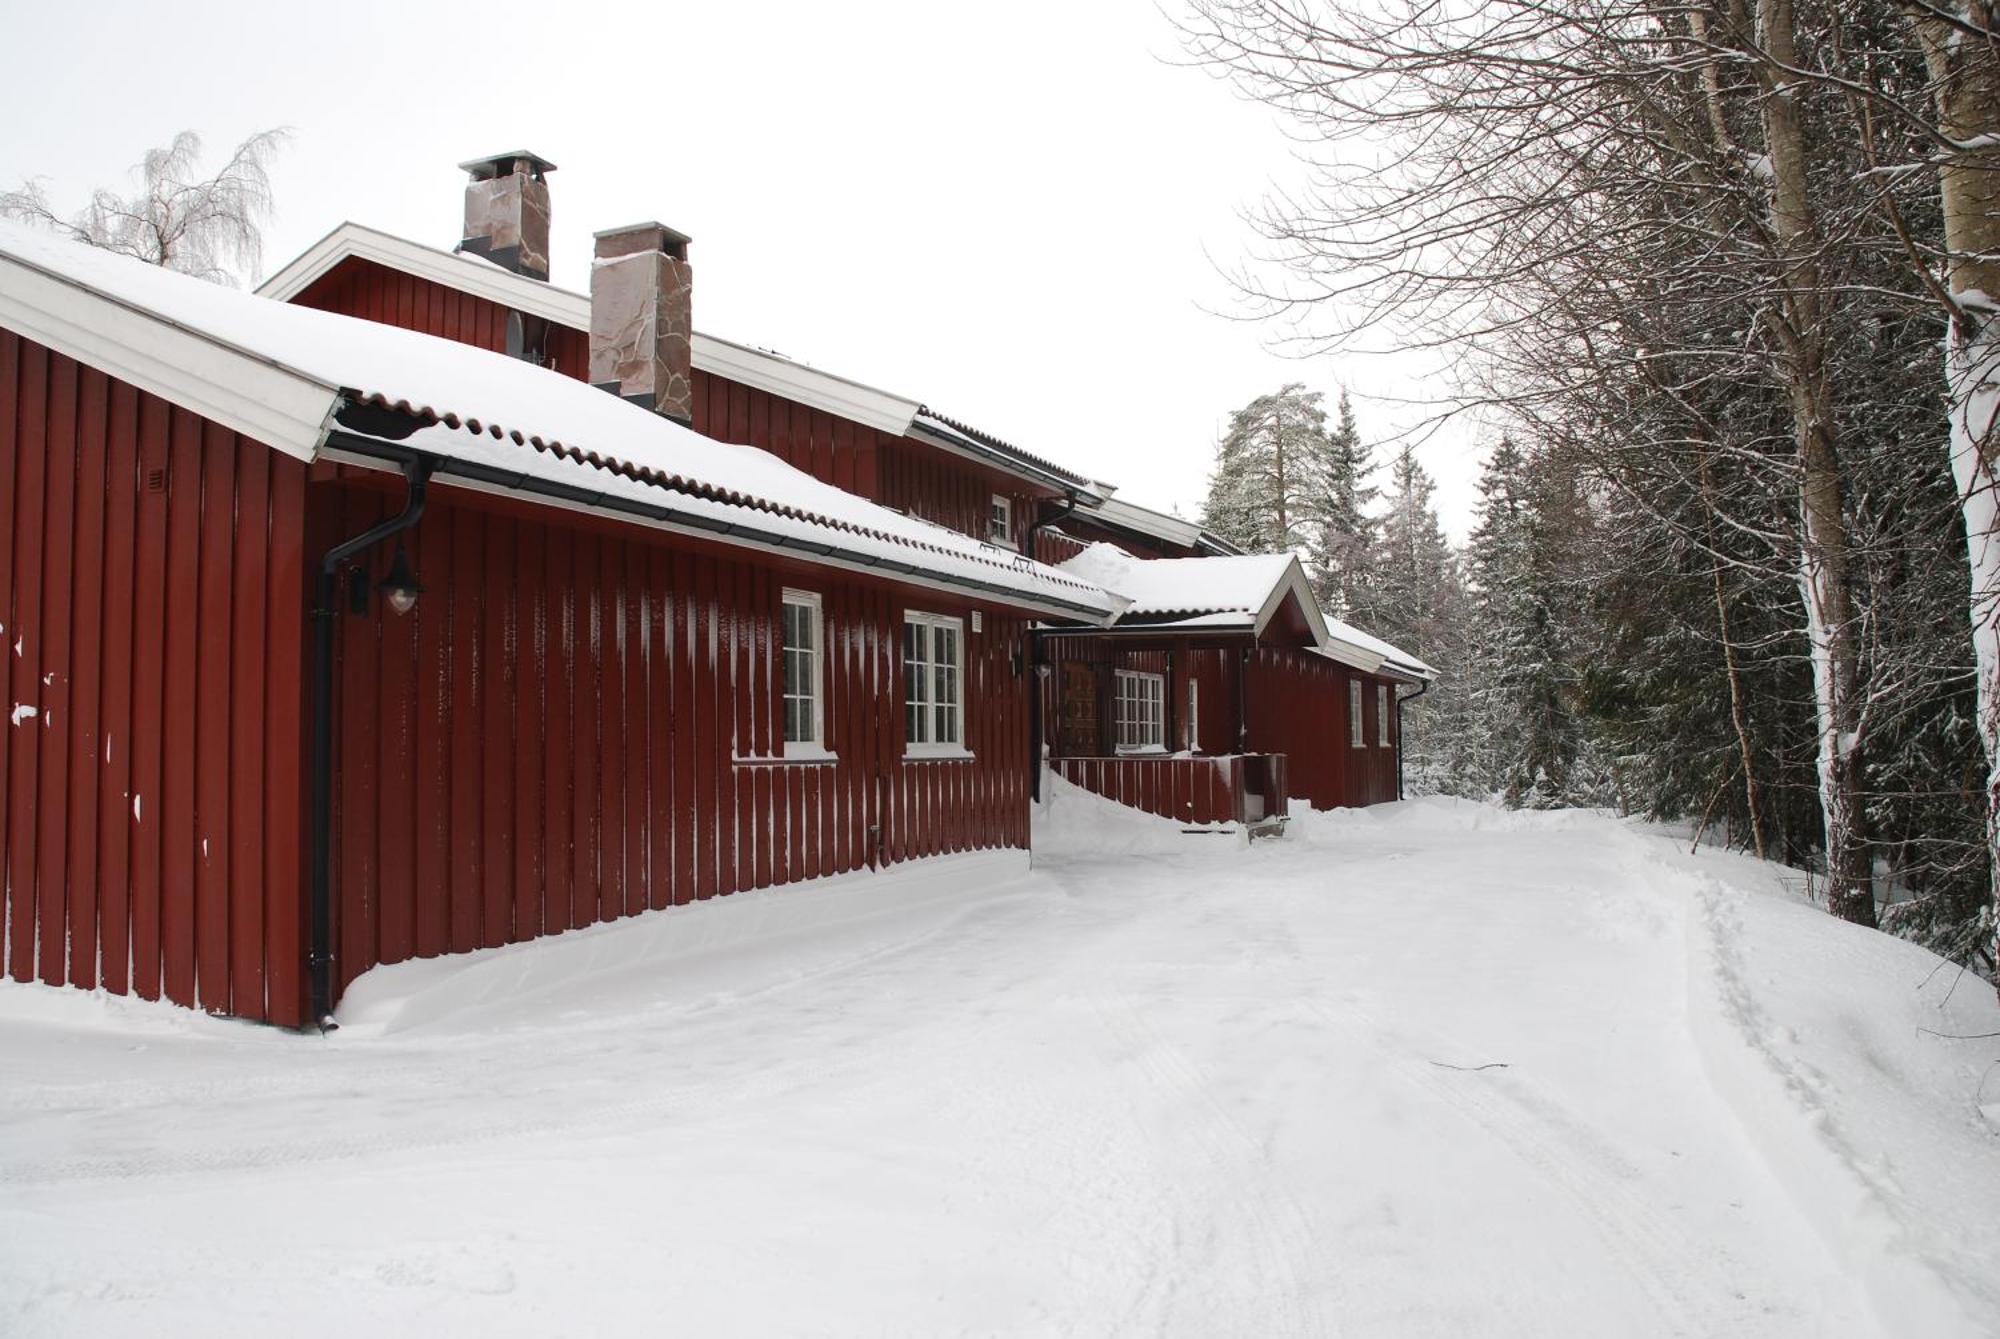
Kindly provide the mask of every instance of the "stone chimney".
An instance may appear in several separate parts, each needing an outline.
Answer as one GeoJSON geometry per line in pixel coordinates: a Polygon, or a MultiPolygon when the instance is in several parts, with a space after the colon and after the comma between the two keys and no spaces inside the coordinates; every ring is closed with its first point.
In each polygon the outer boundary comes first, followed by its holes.
{"type": "Polygon", "coordinates": [[[684,425],[692,425],[692,269],[687,257],[690,238],[655,221],[597,232],[592,270],[589,380],[596,385],[684,425]]]}
{"type": "Polygon", "coordinates": [[[480,256],[515,272],[546,282],[549,276],[550,199],[545,175],[556,167],[533,153],[517,151],[471,160],[459,165],[470,174],[465,193],[464,234],[458,250],[480,256]]]}

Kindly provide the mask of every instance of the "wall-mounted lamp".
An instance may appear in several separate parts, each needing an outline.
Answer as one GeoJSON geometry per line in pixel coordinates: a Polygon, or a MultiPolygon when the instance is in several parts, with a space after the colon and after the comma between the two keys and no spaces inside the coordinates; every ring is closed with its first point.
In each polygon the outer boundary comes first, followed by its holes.
{"type": "Polygon", "coordinates": [[[381,581],[378,586],[390,608],[398,614],[407,614],[413,609],[424,589],[411,571],[405,548],[399,542],[389,572],[381,581]]]}

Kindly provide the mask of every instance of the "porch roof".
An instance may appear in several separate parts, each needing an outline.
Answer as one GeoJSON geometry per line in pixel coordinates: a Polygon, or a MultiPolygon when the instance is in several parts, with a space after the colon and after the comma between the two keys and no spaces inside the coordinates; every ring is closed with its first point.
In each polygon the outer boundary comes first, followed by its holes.
{"type": "Polygon", "coordinates": [[[1436,671],[1420,659],[1346,623],[1324,617],[1295,555],[1277,554],[1177,559],[1140,559],[1111,544],[1098,543],[1057,566],[1061,569],[1131,601],[1112,628],[1114,633],[1137,636],[1181,632],[1246,635],[1260,639],[1288,602],[1294,604],[1305,626],[1313,651],[1352,668],[1424,681],[1436,678],[1436,671]]]}

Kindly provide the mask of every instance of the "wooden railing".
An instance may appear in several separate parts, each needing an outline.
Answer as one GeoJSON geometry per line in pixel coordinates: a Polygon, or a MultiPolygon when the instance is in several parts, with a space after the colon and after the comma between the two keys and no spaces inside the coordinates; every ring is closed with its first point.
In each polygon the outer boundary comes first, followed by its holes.
{"type": "Polygon", "coordinates": [[[1165,755],[1130,755],[1107,757],[1067,757],[1050,759],[1050,768],[1069,781],[1113,801],[1193,826],[1258,825],[1287,816],[1285,762],[1284,754],[1241,754],[1221,756],[1165,755]]]}

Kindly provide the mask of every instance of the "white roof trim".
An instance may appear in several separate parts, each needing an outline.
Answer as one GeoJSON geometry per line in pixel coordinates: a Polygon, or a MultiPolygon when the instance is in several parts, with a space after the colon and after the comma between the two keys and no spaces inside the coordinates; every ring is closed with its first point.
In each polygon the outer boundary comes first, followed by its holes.
{"type": "Polygon", "coordinates": [[[298,459],[312,461],[324,437],[339,399],[339,388],[213,338],[15,258],[0,253],[0,324],[27,338],[298,459]]]}
{"type": "Polygon", "coordinates": [[[1203,534],[1199,526],[1157,511],[1113,498],[1106,497],[1100,504],[1079,506],[1079,511],[1099,516],[1109,523],[1188,547],[1195,547],[1203,534]]]}
{"type": "MultiPolygon", "coordinates": [[[[578,330],[590,330],[590,300],[586,295],[518,275],[489,262],[434,248],[351,222],[345,222],[265,281],[255,292],[278,301],[289,301],[348,257],[361,258],[578,330]]],[[[920,403],[785,358],[696,331],[691,342],[694,367],[897,436],[906,435],[920,407],[920,403]]]]}
{"type": "Polygon", "coordinates": [[[1325,648],[1334,643],[1297,556],[1292,556],[1280,580],[1274,584],[1262,607],[1257,611],[1253,626],[1254,635],[1261,638],[1286,596],[1291,595],[1296,598],[1306,618],[1309,630],[1317,647],[1325,648]]]}

